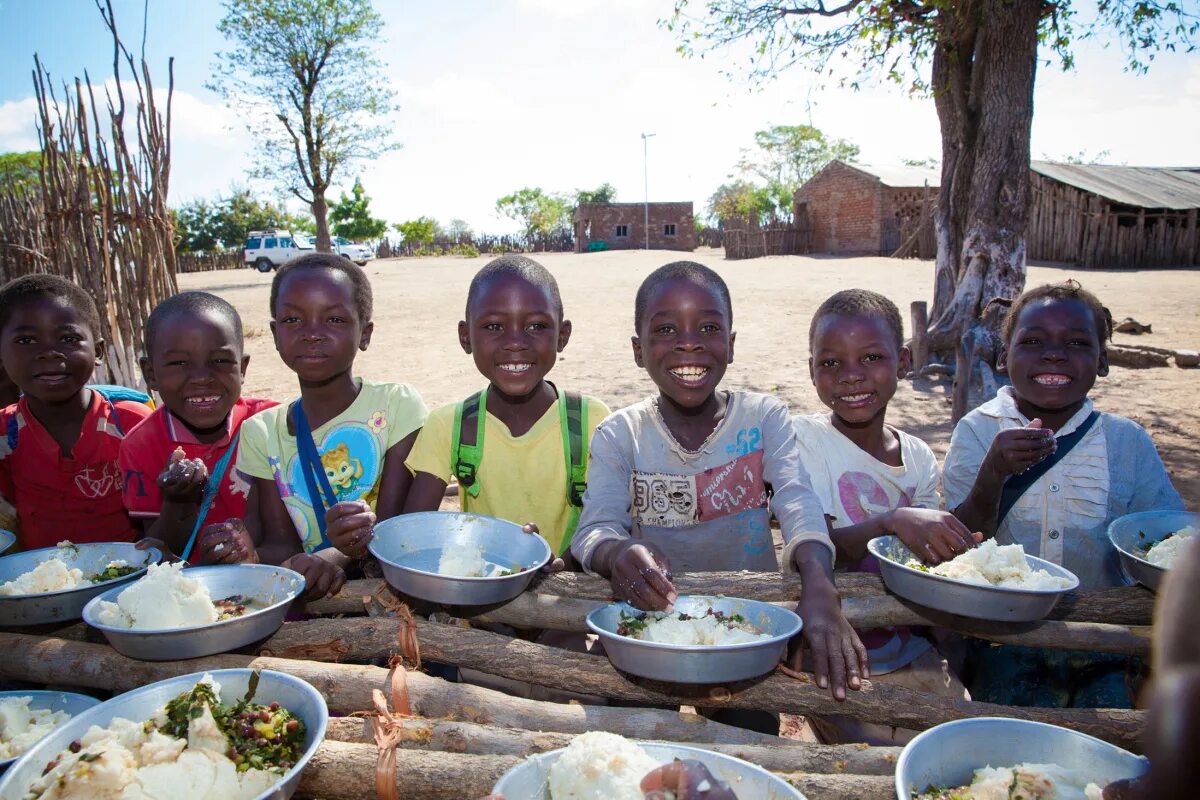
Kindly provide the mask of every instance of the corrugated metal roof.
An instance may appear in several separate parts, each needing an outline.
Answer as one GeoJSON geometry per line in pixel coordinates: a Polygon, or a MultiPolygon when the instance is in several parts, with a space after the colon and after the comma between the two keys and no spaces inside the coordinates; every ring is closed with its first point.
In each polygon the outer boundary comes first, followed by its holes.
{"type": "Polygon", "coordinates": [[[845,162],[841,162],[852,168],[868,173],[876,177],[886,186],[894,188],[917,188],[924,187],[927,183],[931,188],[936,190],[940,185],[941,177],[940,169],[934,169],[901,165],[873,165],[845,162]]]}
{"type": "Polygon", "coordinates": [[[1041,161],[1033,161],[1031,167],[1036,173],[1120,204],[1149,208],[1183,209],[1200,208],[1200,173],[1194,168],[1169,168],[1065,164],[1041,161]]]}

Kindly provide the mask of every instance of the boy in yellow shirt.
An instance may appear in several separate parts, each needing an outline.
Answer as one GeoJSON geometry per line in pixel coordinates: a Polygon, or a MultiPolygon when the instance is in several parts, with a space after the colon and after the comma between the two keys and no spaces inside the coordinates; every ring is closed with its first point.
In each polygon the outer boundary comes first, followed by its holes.
{"type": "Polygon", "coordinates": [[[465,319],[458,324],[459,343],[490,384],[481,393],[434,410],[427,419],[405,464],[415,476],[404,509],[405,513],[438,509],[451,476],[458,479],[463,510],[536,525],[558,557],[567,553],[577,522],[586,480],[587,446],[597,425],[610,413],[601,400],[560,390],[544,379],[569,341],[572,323],[565,319],[559,288],[553,276],[539,263],[521,255],[506,255],[490,262],[474,276],[468,291],[465,319]]]}

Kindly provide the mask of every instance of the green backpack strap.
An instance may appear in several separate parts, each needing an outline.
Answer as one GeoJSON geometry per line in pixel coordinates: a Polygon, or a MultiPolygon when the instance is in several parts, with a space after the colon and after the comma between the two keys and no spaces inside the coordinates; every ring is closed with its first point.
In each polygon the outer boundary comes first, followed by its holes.
{"type": "Polygon", "coordinates": [[[566,391],[560,394],[559,405],[560,426],[562,433],[567,476],[566,495],[570,509],[567,526],[563,538],[563,550],[569,547],[575,533],[583,504],[583,495],[586,489],[587,451],[588,443],[585,434],[588,425],[586,405],[578,392],[566,391]]]}
{"type": "Polygon", "coordinates": [[[486,389],[474,394],[457,404],[452,432],[452,444],[453,472],[463,492],[461,496],[464,511],[466,510],[467,496],[477,497],[482,489],[478,477],[478,470],[482,459],[486,414],[486,389]]]}

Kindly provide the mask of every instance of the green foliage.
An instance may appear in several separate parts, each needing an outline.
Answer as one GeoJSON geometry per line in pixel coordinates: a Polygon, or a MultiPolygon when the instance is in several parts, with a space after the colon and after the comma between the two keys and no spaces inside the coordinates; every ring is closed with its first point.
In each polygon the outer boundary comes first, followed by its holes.
{"type": "Polygon", "coordinates": [[[522,226],[524,235],[529,238],[539,235],[549,235],[570,229],[573,203],[560,195],[551,195],[536,187],[525,187],[499,199],[496,204],[496,211],[501,215],[518,222],[522,226]]]}
{"type": "Polygon", "coordinates": [[[469,239],[473,237],[473,230],[469,224],[464,220],[455,218],[450,220],[446,228],[446,237],[456,240],[469,239]]]}
{"type": "Polygon", "coordinates": [[[173,211],[178,252],[209,252],[243,247],[248,231],[274,228],[285,228],[295,233],[311,233],[313,221],[309,215],[290,214],[283,206],[253,197],[248,189],[234,189],[229,196],[212,201],[194,200],[173,211]]]}
{"type": "Polygon", "coordinates": [[[385,220],[370,217],[370,198],[366,195],[360,179],[356,179],[351,195],[342,194],[338,202],[331,207],[329,217],[334,234],[355,241],[371,241],[380,239],[387,231],[388,225],[385,220]]]}
{"type": "Polygon", "coordinates": [[[776,184],[793,191],[833,160],[855,161],[859,154],[859,147],[848,140],[827,138],[819,129],[808,125],[777,125],[755,133],[755,150],[743,150],[738,166],[742,172],[755,175],[769,185],[776,184]]]}
{"type": "Polygon", "coordinates": [[[602,204],[615,202],[616,198],[616,189],[610,184],[606,182],[596,188],[591,190],[579,189],[575,191],[575,206],[586,204],[602,204]]]}
{"type": "Polygon", "coordinates": [[[442,234],[442,230],[438,222],[433,218],[423,216],[404,222],[398,223],[393,227],[402,235],[404,243],[429,243],[442,234]]]}
{"type": "Polygon", "coordinates": [[[449,252],[452,255],[468,258],[475,258],[480,256],[480,251],[472,244],[465,244],[457,244],[452,247],[449,252]]]}
{"type": "Polygon", "coordinates": [[[922,158],[924,159],[906,158],[902,159],[902,163],[909,167],[933,169],[939,169],[941,164],[940,159],[933,157],[922,158]]]}
{"type": "Polygon", "coordinates": [[[41,153],[36,150],[26,152],[13,152],[0,154],[0,188],[13,193],[22,195],[30,193],[40,188],[41,153]]]}
{"type": "Polygon", "coordinates": [[[708,200],[707,209],[708,216],[714,223],[725,224],[736,223],[740,221],[761,224],[771,220],[776,212],[776,203],[767,187],[758,185],[745,180],[736,180],[720,186],[708,200]]]}

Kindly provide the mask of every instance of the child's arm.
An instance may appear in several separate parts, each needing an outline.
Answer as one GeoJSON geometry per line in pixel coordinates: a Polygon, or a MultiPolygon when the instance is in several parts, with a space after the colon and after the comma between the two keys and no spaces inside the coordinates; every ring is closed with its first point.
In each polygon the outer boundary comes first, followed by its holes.
{"type": "Polygon", "coordinates": [[[831,530],[830,535],[841,558],[851,562],[859,561],[868,554],[867,545],[870,540],[894,533],[919,558],[933,564],[952,559],[983,539],[981,535],[973,533],[951,513],[933,509],[903,507],[870,518],[862,523],[831,530]]]}
{"type": "Polygon", "coordinates": [[[420,433],[419,429],[410,433],[387,450],[384,463],[376,509],[377,516],[381,521],[404,513],[406,502],[414,482],[414,477],[405,464],[420,433]]]}
{"type": "Polygon", "coordinates": [[[208,476],[207,468],[200,459],[187,459],[181,450],[176,450],[169,458],[167,464],[158,476],[156,482],[162,498],[160,514],[143,527],[143,537],[156,539],[163,543],[171,553],[182,554],[194,527],[208,476]]]}
{"type": "Polygon", "coordinates": [[[944,470],[948,506],[952,505],[952,513],[971,530],[980,531],[989,537],[995,534],[1000,502],[1004,485],[1009,476],[1019,474],[1051,455],[1057,446],[1053,431],[1042,427],[1041,419],[1035,419],[1026,427],[1002,430],[986,445],[960,422],[955,429],[944,470]],[[965,497],[956,502],[966,477],[973,474],[974,478],[965,497]]]}
{"type": "Polygon", "coordinates": [[[346,580],[344,569],[348,559],[332,547],[312,555],[304,552],[294,525],[272,479],[255,478],[249,495],[245,528],[256,546],[257,556],[262,563],[275,564],[300,572],[306,579],[305,600],[320,598],[338,592],[346,580]]]}
{"type": "Polygon", "coordinates": [[[434,511],[438,510],[445,495],[445,491],[448,484],[436,476],[426,472],[418,472],[414,475],[412,484],[405,502],[403,513],[434,511]]]}
{"type": "Polygon", "coordinates": [[[452,473],[455,456],[453,452],[453,438],[451,429],[453,414],[448,423],[444,409],[439,409],[428,416],[404,464],[407,471],[412,474],[412,482],[403,509],[404,513],[435,511],[439,509],[452,473]]]}
{"type": "MultiPolygon", "coordinates": [[[[855,690],[861,689],[861,679],[869,677],[869,661],[866,649],[840,609],[840,597],[833,581],[831,553],[824,543],[815,540],[803,542],[792,551],[792,565],[802,578],[801,597],[795,611],[804,622],[800,639],[812,652],[814,673],[819,687],[830,688],[835,699],[844,700],[846,685],[855,690]]],[[[791,669],[799,671],[802,667],[803,647],[796,647],[790,661],[791,669]]]]}

